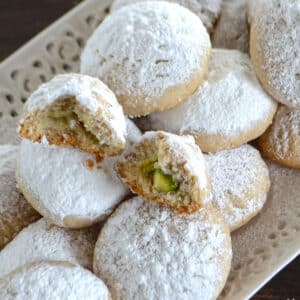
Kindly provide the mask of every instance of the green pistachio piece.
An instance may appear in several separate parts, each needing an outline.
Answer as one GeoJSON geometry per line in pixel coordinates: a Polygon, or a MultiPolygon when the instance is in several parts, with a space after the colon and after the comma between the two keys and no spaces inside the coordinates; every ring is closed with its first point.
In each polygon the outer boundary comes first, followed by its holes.
{"type": "Polygon", "coordinates": [[[153,180],[153,184],[155,189],[160,192],[169,192],[177,190],[178,184],[173,178],[171,175],[164,174],[161,170],[157,169],[154,171],[153,180]]]}

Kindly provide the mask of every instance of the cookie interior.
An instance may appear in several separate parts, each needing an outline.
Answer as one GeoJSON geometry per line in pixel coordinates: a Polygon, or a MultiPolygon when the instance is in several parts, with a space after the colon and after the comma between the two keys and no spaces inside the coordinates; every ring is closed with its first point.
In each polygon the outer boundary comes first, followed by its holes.
{"type": "Polygon", "coordinates": [[[136,151],[131,153],[126,157],[126,161],[116,164],[120,175],[127,183],[133,191],[143,196],[149,201],[168,206],[172,208],[179,213],[192,213],[200,208],[200,203],[195,201],[195,194],[191,186],[193,183],[193,178],[188,178],[182,171],[176,161],[171,161],[167,164],[162,164],[161,158],[159,157],[157,147],[155,143],[152,139],[145,139],[143,142],[136,146],[136,151]]]}
{"type": "Polygon", "coordinates": [[[121,153],[124,147],[117,141],[111,138],[112,133],[101,114],[94,115],[87,109],[82,107],[74,97],[59,99],[42,110],[37,109],[29,114],[21,125],[19,133],[21,137],[40,142],[44,135],[50,144],[65,146],[74,146],[91,153],[99,155],[117,155],[121,153]]]}

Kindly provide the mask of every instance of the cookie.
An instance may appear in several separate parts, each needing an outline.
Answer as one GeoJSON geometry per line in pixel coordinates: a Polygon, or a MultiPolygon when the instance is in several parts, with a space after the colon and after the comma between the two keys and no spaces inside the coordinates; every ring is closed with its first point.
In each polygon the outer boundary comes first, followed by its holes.
{"type": "Polygon", "coordinates": [[[104,156],[114,156],[122,153],[125,147],[126,128],[126,124],[122,109],[114,95],[100,80],[85,75],[75,74],[58,75],[48,82],[40,86],[29,98],[25,104],[23,118],[20,123],[18,131],[20,136],[35,142],[40,142],[44,136],[50,144],[61,146],[74,146],[84,151],[94,154],[104,156]]]}
{"type": "Polygon", "coordinates": [[[200,209],[202,205],[202,199],[210,192],[210,181],[207,174],[207,170],[203,155],[191,136],[179,136],[165,132],[146,132],[143,136],[141,141],[132,147],[133,148],[124,155],[124,159],[116,163],[116,167],[119,175],[130,188],[133,192],[145,197],[149,201],[170,207],[178,213],[192,213],[200,209]]]}
{"type": "Polygon", "coordinates": [[[275,116],[274,120],[272,124],[268,129],[258,140],[258,144],[260,149],[263,156],[272,160],[282,165],[293,168],[300,168],[300,109],[294,109],[283,106],[280,106],[275,116]]]}
{"type": "Polygon", "coordinates": [[[276,0],[272,1],[266,0],[255,1],[255,5],[250,5],[250,53],[255,71],[264,88],[278,101],[292,108],[300,108],[300,57],[300,50],[299,46],[300,40],[299,32],[300,28],[299,18],[300,10],[299,2],[290,0],[276,0]]]}
{"type": "Polygon", "coordinates": [[[247,15],[247,0],[228,0],[222,2],[220,16],[216,25],[213,32],[212,39],[212,44],[214,48],[221,48],[236,49],[241,51],[247,53],[249,48],[249,35],[247,15]]]}
{"type": "Polygon", "coordinates": [[[40,218],[40,216],[26,200],[18,190],[16,186],[15,173],[15,166],[18,150],[18,146],[8,145],[2,145],[0,148],[0,220],[0,250],[9,242],[14,238],[16,234],[22,230],[26,226],[40,218]]]}
{"type": "Polygon", "coordinates": [[[205,82],[187,101],[170,110],[163,112],[151,114],[149,117],[152,129],[169,131],[178,134],[189,134],[193,135],[197,143],[204,152],[214,152],[238,147],[243,144],[260,136],[267,128],[271,123],[277,107],[276,103],[262,88],[257,80],[248,55],[236,50],[214,49],[205,82]]]}
{"type": "Polygon", "coordinates": [[[91,269],[92,267],[92,259],[98,231],[96,227],[93,227],[88,229],[74,230],[62,228],[51,224],[47,219],[43,218],[38,221],[30,225],[21,231],[0,253],[0,278],[17,268],[26,264],[44,260],[68,261],[75,264],[78,264],[86,268],[91,269]]]}
{"type": "Polygon", "coordinates": [[[35,263],[23,266],[4,277],[0,279],[0,299],[41,299],[45,300],[60,299],[68,298],[73,300],[92,299],[110,300],[110,294],[104,283],[90,272],[81,267],[75,265],[67,262],[44,261],[46,262],[35,263]]]}
{"type": "Polygon", "coordinates": [[[151,204],[140,197],[136,197],[121,204],[109,219],[102,229],[95,248],[93,266],[94,273],[102,278],[109,288],[113,299],[194,299],[205,300],[216,299],[223,287],[229,272],[232,254],[230,236],[228,227],[219,213],[211,209],[202,209],[195,214],[181,216],[174,214],[171,210],[151,204]]]}
{"type": "MultiPolygon", "coordinates": [[[[50,219],[55,225],[72,228],[80,228],[89,226],[104,219],[111,213],[113,209],[129,192],[118,177],[114,170],[114,165],[121,157],[108,157],[103,160],[92,155],[75,148],[67,147],[62,147],[38,143],[34,143],[28,140],[23,140],[21,145],[17,171],[17,181],[20,188],[25,197],[32,205],[38,211],[45,217],[50,219]]],[[[132,129],[128,137],[128,146],[137,139],[132,129]]],[[[130,123],[132,128],[136,125],[130,123]]]]}
{"type": "Polygon", "coordinates": [[[233,231],[245,224],[260,212],[264,205],[267,199],[267,194],[270,187],[269,171],[265,163],[256,149],[249,145],[244,145],[235,149],[222,151],[211,155],[205,155],[205,159],[207,164],[212,186],[212,190],[211,197],[205,198],[205,204],[211,203],[215,208],[219,210],[228,224],[231,231],[233,231]]]}
{"type": "MultiPolygon", "coordinates": [[[[188,9],[198,16],[201,20],[208,31],[211,32],[213,29],[214,25],[218,18],[221,10],[221,5],[223,0],[197,0],[199,1],[193,0],[171,0],[168,2],[173,2],[178,4],[188,9]]],[[[134,3],[143,2],[148,0],[114,0],[111,7],[111,12],[112,12],[125,6],[134,3]]]]}
{"type": "Polygon", "coordinates": [[[206,71],[211,49],[210,38],[200,19],[194,14],[180,5],[163,1],[155,2],[146,1],[133,4],[123,7],[105,18],[88,41],[81,57],[81,73],[88,74],[100,78],[113,90],[127,115],[135,116],[146,115],[154,111],[161,111],[175,106],[192,94],[202,82],[206,71]]]}

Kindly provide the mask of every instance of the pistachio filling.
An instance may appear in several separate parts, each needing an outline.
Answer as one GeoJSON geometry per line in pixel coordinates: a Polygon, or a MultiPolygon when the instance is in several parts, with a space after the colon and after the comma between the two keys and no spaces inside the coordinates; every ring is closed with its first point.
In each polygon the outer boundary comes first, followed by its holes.
{"type": "Polygon", "coordinates": [[[148,159],[143,162],[142,167],[142,173],[146,176],[151,178],[152,179],[153,187],[159,192],[168,192],[175,191],[178,189],[179,185],[177,181],[171,176],[173,175],[165,174],[157,165],[157,159],[148,159]]]}
{"type": "Polygon", "coordinates": [[[66,130],[70,134],[75,135],[86,144],[90,146],[98,146],[99,142],[96,136],[89,131],[87,131],[83,124],[79,119],[78,115],[73,111],[68,108],[64,108],[63,106],[53,106],[47,110],[40,112],[40,122],[38,122],[38,126],[40,131],[47,130],[50,128],[56,130],[60,132],[65,132],[66,130]]]}

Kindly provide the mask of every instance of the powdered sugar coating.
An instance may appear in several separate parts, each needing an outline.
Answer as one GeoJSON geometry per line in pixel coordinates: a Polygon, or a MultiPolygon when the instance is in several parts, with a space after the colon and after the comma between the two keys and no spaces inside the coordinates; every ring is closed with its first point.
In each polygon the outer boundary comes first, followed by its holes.
{"type": "Polygon", "coordinates": [[[250,52],[255,70],[260,80],[266,89],[277,101],[294,108],[300,108],[300,49],[300,3],[296,0],[277,0],[273,1],[265,0],[260,0],[251,6],[251,19],[250,52]]]}
{"type": "MultiPolygon", "coordinates": [[[[172,0],[168,2],[172,2],[177,3],[190,10],[198,16],[201,20],[208,31],[211,31],[220,13],[222,0],[172,0]]],[[[126,5],[127,5],[144,1],[149,1],[147,0],[115,0],[111,7],[111,11],[114,11],[126,5]]]]}
{"type": "MultiPolygon", "coordinates": [[[[221,135],[227,137],[235,137],[261,126],[261,123],[273,116],[276,110],[276,104],[266,93],[262,88],[257,80],[248,55],[236,50],[213,49],[208,72],[204,84],[185,102],[170,110],[158,113],[154,113],[149,116],[153,129],[165,130],[176,133],[181,134],[192,131],[206,134],[207,135],[221,135]]],[[[269,122],[263,126],[265,130],[269,122]]],[[[256,138],[255,134],[252,138],[256,138]]]]}
{"type": "MultiPolygon", "coordinates": [[[[200,19],[190,11],[176,4],[162,1],[147,1],[133,4],[123,7],[107,17],[96,30],[88,41],[81,57],[81,72],[100,78],[112,89],[123,106],[124,112],[138,110],[139,106],[146,105],[155,111],[160,109],[158,99],[162,98],[168,90],[184,84],[188,85],[193,77],[202,77],[211,46],[209,36],[200,19]]],[[[173,106],[177,104],[175,92],[173,98],[173,106]]]]}
{"type": "Polygon", "coordinates": [[[8,145],[2,145],[0,148],[0,220],[0,249],[16,235],[24,227],[38,219],[39,215],[24,198],[17,189],[15,177],[15,166],[18,150],[18,146],[8,145]]]}
{"type": "Polygon", "coordinates": [[[26,299],[37,300],[42,299],[46,300],[61,299],[69,299],[76,300],[89,299],[106,300],[110,299],[109,291],[103,282],[90,272],[78,266],[64,262],[55,262],[49,261],[27,265],[19,269],[0,280],[0,299],[17,300],[26,299]]]}
{"type": "MultiPolygon", "coordinates": [[[[73,227],[64,223],[65,218],[72,216],[89,220],[89,224],[97,222],[105,218],[113,209],[127,194],[128,190],[118,177],[114,169],[114,164],[123,156],[111,157],[107,157],[102,162],[90,154],[71,147],[60,147],[48,145],[47,142],[40,144],[26,140],[22,140],[18,164],[17,177],[23,192],[27,192],[28,196],[34,200],[40,213],[45,216],[51,219],[56,225],[61,226],[73,227]]],[[[127,119],[127,127],[130,131],[128,134],[127,147],[130,147],[133,142],[137,140],[141,134],[131,120],[127,119]]]]}
{"type": "Polygon", "coordinates": [[[0,253],[0,277],[1,277],[19,267],[29,263],[45,260],[50,260],[67,261],[81,265],[86,268],[91,269],[92,267],[92,258],[98,230],[93,228],[77,230],[73,230],[57,227],[44,218],[43,218],[38,221],[30,225],[21,231],[0,253]]]}
{"type": "Polygon", "coordinates": [[[220,16],[216,25],[213,32],[212,43],[213,47],[218,48],[238,49],[239,50],[246,53],[248,52],[249,44],[249,36],[247,14],[247,0],[227,0],[222,2],[221,11],[220,16]]]}
{"type": "Polygon", "coordinates": [[[113,299],[206,299],[204,300],[215,299],[222,288],[228,274],[231,257],[230,237],[229,231],[221,217],[204,209],[200,210],[197,214],[178,216],[168,209],[159,207],[145,201],[139,197],[135,197],[120,206],[109,219],[102,230],[96,245],[93,266],[94,272],[106,282],[110,289],[113,299]]]}
{"type": "MultiPolygon", "coordinates": [[[[60,74],[56,76],[51,80],[41,85],[28,99],[24,107],[26,112],[30,112],[37,108],[43,109],[50,105],[56,100],[74,96],[81,105],[89,109],[94,115],[101,107],[100,99],[111,104],[111,106],[116,105],[117,101],[113,93],[104,83],[97,79],[86,75],[71,73],[68,74],[60,74]]],[[[118,105],[117,110],[122,110],[118,105]]]]}
{"type": "Polygon", "coordinates": [[[221,212],[232,231],[244,224],[261,210],[266,200],[270,184],[268,168],[262,159],[258,151],[248,144],[235,149],[222,151],[212,155],[205,155],[206,160],[212,185],[212,199],[206,198],[207,202],[211,203],[221,212]]]}
{"type": "Polygon", "coordinates": [[[59,147],[55,146],[34,143],[24,139],[21,144],[20,154],[17,173],[18,182],[24,192],[23,187],[33,198],[37,203],[37,208],[42,215],[50,217],[52,221],[59,226],[65,226],[64,219],[69,216],[75,216],[79,218],[88,219],[92,223],[99,221],[109,214],[115,205],[119,203],[128,192],[113,170],[113,160],[109,159],[103,161],[99,166],[93,156],[74,148],[59,147]],[[88,162],[92,162],[93,168],[89,167],[88,162]]]}

